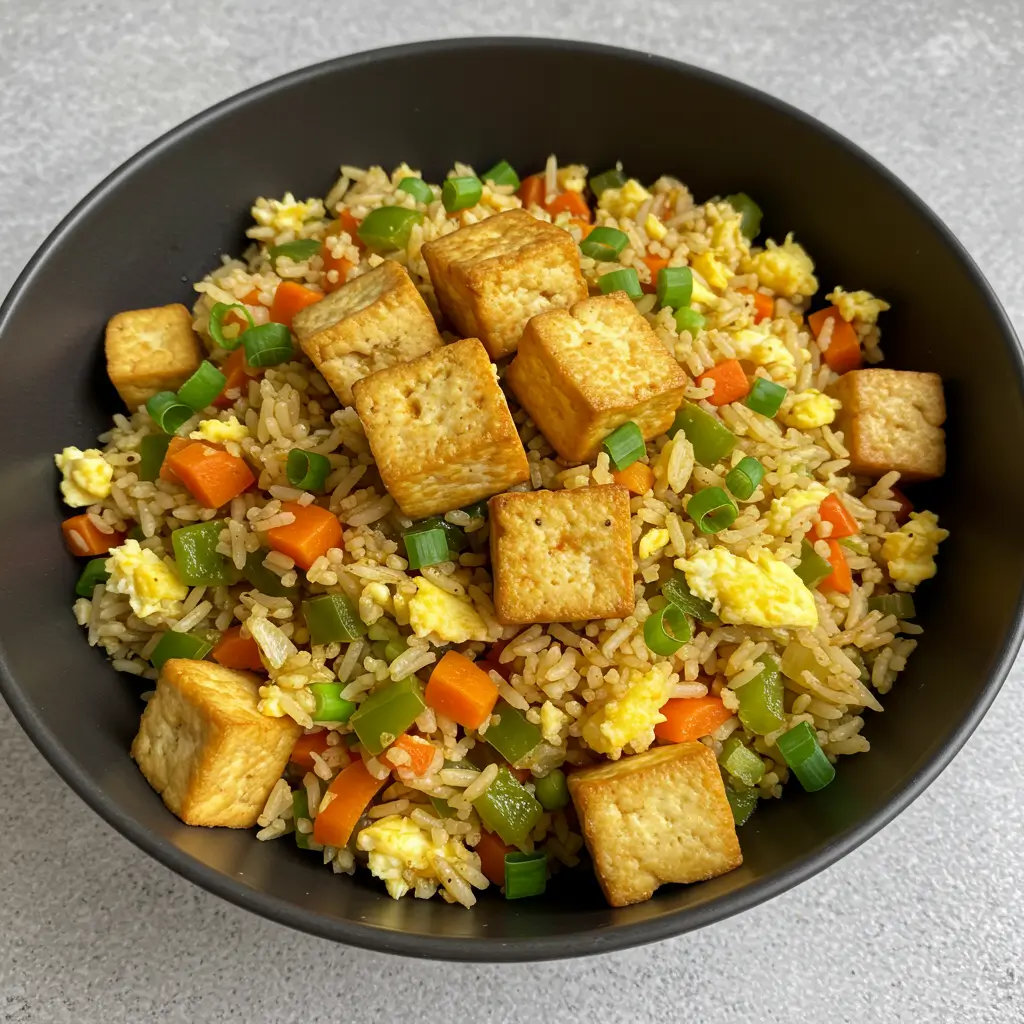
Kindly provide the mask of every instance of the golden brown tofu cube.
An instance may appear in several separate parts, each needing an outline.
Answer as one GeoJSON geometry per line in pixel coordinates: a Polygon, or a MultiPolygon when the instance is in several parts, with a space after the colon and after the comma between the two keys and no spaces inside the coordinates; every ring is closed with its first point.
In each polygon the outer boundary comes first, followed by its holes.
{"type": "Polygon", "coordinates": [[[147,704],[131,751],[144,776],[163,799],[166,806],[186,824],[246,828],[254,825],[285,765],[302,728],[289,718],[268,718],[257,711],[259,680],[252,674],[228,669],[212,662],[173,658],[164,664],[154,695],[147,704]]]}
{"type": "Polygon", "coordinates": [[[865,369],[846,372],[829,391],[843,403],[837,417],[836,428],[842,430],[853,473],[878,477],[895,470],[908,482],[937,478],[943,474],[945,467],[945,435],[941,428],[946,416],[942,380],[937,374],[886,369],[865,369]]]}
{"type": "Polygon", "coordinates": [[[526,326],[516,356],[507,373],[508,384],[543,434],[562,458],[571,462],[588,462],[597,456],[603,439],[623,422],[635,421],[647,441],[667,431],[683,398],[688,377],[625,293],[618,292],[579,301],[569,310],[555,310],[533,317],[526,326]]]}
{"type": "Polygon", "coordinates": [[[394,260],[386,260],[376,268],[356,278],[298,313],[293,319],[293,329],[304,351],[343,403],[353,405],[352,385],[359,379],[384,368],[409,361],[441,346],[443,342],[432,315],[405,269],[394,260]]]}
{"type": "Polygon", "coordinates": [[[634,609],[633,565],[631,541],[629,494],[625,487],[613,484],[556,491],[515,492],[498,495],[489,502],[491,555],[496,616],[504,624],[574,621],[625,617],[634,609]]]}
{"type": "Polygon", "coordinates": [[[105,346],[108,375],[123,401],[133,411],[158,392],[178,389],[198,368],[203,358],[200,341],[193,329],[191,314],[183,304],[173,304],[161,307],[121,312],[110,319],[106,327],[105,346]]]}
{"type": "Polygon", "coordinates": [[[406,516],[415,519],[455,509],[504,490],[529,478],[527,457],[491,363],[481,342],[473,337],[448,345],[410,362],[373,373],[354,385],[355,405],[385,486],[406,516]]]}
{"type": "Polygon", "coordinates": [[[617,907],[645,901],[663,883],[690,883],[710,879],[738,867],[743,861],[731,810],[714,752],[702,743],[688,742],[658,747],[638,755],[569,774],[568,785],[601,888],[609,904],[617,907]]]}
{"type": "Polygon", "coordinates": [[[528,318],[549,309],[566,307],[587,296],[587,287],[580,268],[577,244],[567,232],[539,219],[518,208],[491,217],[424,244],[422,250],[442,311],[463,336],[480,338],[494,360],[514,352],[528,318]]]}

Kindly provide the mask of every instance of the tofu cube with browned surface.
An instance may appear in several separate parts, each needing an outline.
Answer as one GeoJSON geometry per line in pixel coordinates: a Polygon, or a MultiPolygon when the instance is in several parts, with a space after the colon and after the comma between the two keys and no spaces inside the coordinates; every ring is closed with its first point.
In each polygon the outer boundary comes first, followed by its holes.
{"type": "Polygon", "coordinates": [[[507,381],[519,401],[560,456],[571,462],[587,462],[597,457],[603,439],[624,422],[635,421],[647,441],[667,431],[681,402],[688,377],[625,293],[618,292],[579,301],[568,310],[555,310],[533,317],[525,328],[516,357],[507,371],[507,381]]]}
{"type": "Polygon", "coordinates": [[[842,430],[851,463],[850,471],[856,474],[879,477],[891,471],[899,472],[903,480],[910,482],[938,478],[945,470],[945,436],[942,428],[946,415],[942,380],[937,374],[886,369],[864,369],[847,372],[829,390],[843,404],[836,421],[836,429],[842,430]]]}
{"type": "Polygon", "coordinates": [[[498,495],[489,502],[491,558],[496,616],[504,624],[576,621],[625,617],[634,609],[633,565],[631,541],[629,491],[616,484],[552,491],[515,492],[498,495]]]}
{"type": "Polygon", "coordinates": [[[490,217],[425,244],[422,249],[441,309],[462,336],[480,338],[492,359],[499,359],[515,351],[528,318],[549,309],[566,307],[587,296],[587,287],[580,268],[578,247],[569,233],[535,217],[520,208],[490,217]]]}
{"type": "Polygon", "coordinates": [[[124,402],[133,411],[160,391],[175,391],[197,370],[203,358],[200,340],[192,328],[192,316],[183,304],[172,304],[167,306],[120,312],[110,319],[106,327],[105,346],[108,376],[124,402]]]}
{"type": "Polygon", "coordinates": [[[455,509],[495,494],[530,478],[527,456],[497,380],[496,371],[479,339],[470,338],[445,346],[412,361],[377,372],[358,381],[353,388],[355,404],[383,482],[405,515],[415,519],[455,509]]]}
{"type": "Polygon", "coordinates": [[[618,907],[646,901],[661,884],[701,882],[732,870],[742,863],[741,851],[719,767],[712,749],[696,741],[658,747],[641,754],[569,774],[568,785],[599,882],[609,904],[618,907]]]}
{"type": "Polygon", "coordinates": [[[358,277],[296,314],[293,321],[293,329],[303,350],[324,377],[340,400],[347,405],[353,405],[352,388],[356,381],[376,371],[411,360],[441,346],[443,342],[432,315],[405,268],[393,260],[386,260],[377,267],[358,277]]]}
{"type": "Polygon", "coordinates": [[[254,826],[303,729],[290,719],[265,717],[257,709],[260,682],[255,675],[226,668],[212,662],[173,658],[164,664],[154,695],[147,704],[131,752],[146,779],[161,796],[167,807],[186,824],[246,828],[254,826]]]}

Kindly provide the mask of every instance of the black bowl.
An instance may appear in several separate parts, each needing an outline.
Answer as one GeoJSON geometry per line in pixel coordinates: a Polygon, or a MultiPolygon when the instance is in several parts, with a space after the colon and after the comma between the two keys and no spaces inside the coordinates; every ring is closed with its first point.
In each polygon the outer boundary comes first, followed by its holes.
{"type": "Polygon", "coordinates": [[[872,159],[818,122],[750,88],[675,62],[605,47],[539,40],[464,40],[397,47],[329,62],[258,87],[193,119],[142,151],[88,196],[44,243],[0,310],[0,344],[9,396],[0,411],[0,662],[4,695],[25,729],[58,772],[108,822],[159,860],[212,892],[282,923],[355,945],[411,955],[489,961],[565,957],[619,949],[679,934],[754,906],[828,866],[892,819],[941,771],[967,739],[993,698],[1021,641],[1022,533],[995,529],[997,510],[1024,506],[1024,477],[1004,470],[1011,452],[1024,446],[1022,363],[1010,325],[990,289],[957,241],[924,205],[872,159]],[[817,260],[821,281],[871,289],[892,301],[883,339],[890,366],[940,372],[949,397],[949,473],[923,495],[952,533],[941,554],[941,577],[919,593],[924,639],[881,714],[869,716],[870,755],[842,760],[835,783],[815,796],[790,787],[785,800],[763,807],[741,833],[745,864],[733,873],[699,885],[667,888],[643,905],[611,911],[588,876],[560,875],[545,899],[512,903],[487,895],[472,912],[433,901],[391,901],[368,875],[338,879],[288,842],[258,843],[251,833],[185,827],[166,811],[127,755],[141,707],[136,686],[87,646],[69,611],[77,569],[62,546],[52,453],[69,443],[88,444],[118,406],[103,372],[101,338],[106,319],[118,310],[194,300],[189,285],[216,264],[219,254],[240,250],[249,205],[256,195],[323,194],[340,163],[394,165],[404,158],[437,180],[456,158],[483,167],[503,156],[523,171],[538,168],[550,152],[601,169],[620,159],[643,181],[667,171],[685,180],[698,197],[745,190],[761,201],[767,236],[793,230],[817,260]],[[702,111],[699,135],[665,117],[670,111],[702,111]]]}

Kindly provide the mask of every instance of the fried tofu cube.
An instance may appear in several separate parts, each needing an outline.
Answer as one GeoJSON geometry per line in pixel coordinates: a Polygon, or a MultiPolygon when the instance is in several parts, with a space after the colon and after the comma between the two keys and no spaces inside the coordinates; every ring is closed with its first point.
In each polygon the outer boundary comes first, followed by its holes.
{"type": "Polygon", "coordinates": [[[355,404],[383,482],[405,515],[415,519],[467,505],[530,479],[526,453],[497,380],[496,371],[480,341],[472,337],[438,349],[407,363],[381,370],[358,381],[353,388],[355,404]]]}
{"type": "Polygon", "coordinates": [[[739,867],[743,858],[719,767],[712,749],[699,742],[687,742],[654,748],[645,753],[571,773],[567,782],[600,885],[610,906],[618,907],[645,901],[664,883],[690,883],[710,879],[739,867]]]}
{"type": "Polygon", "coordinates": [[[294,317],[293,328],[303,350],[327,381],[340,400],[347,405],[353,405],[352,387],[357,380],[384,368],[409,361],[441,346],[443,342],[432,315],[405,268],[393,260],[386,261],[327,295],[324,299],[305,308],[294,317]]]}
{"type": "Polygon", "coordinates": [[[124,402],[133,411],[160,391],[175,391],[197,370],[203,358],[200,340],[192,328],[192,315],[183,304],[172,304],[163,307],[126,311],[117,314],[109,320],[106,328],[105,343],[108,376],[124,402]]]}
{"type": "Polygon", "coordinates": [[[571,462],[587,462],[597,457],[603,439],[623,422],[635,421],[647,441],[667,431],[681,402],[688,377],[625,293],[618,292],[579,301],[568,310],[555,310],[533,317],[525,328],[516,357],[507,372],[507,381],[519,401],[560,456],[571,462]]]}
{"type": "Polygon", "coordinates": [[[568,307],[587,296],[587,287],[581,272],[577,245],[567,232],[539,219],[518,208],[491,217],[424,244],[422,250],[442,311],[463,336],[480,338],[495,361],[515,351],[528,318],[549,309],[568,307]]]}
{"type": "Polygon", "coordinates": [[[213,662],[173,658],[164,664],[155,692],[146,707],[130,752],[152,787],[161,795],[166,806],[186,824],[246,828],[254,826],[276,781],[282,773],[302,728],[289,718],[268,718],[257,711],[259,679],[250,673],[225,668],[213,662]]]}
{"type": "Polygon", "coordinates": [[[504,624],[564,622],[625,617],[634,609],[633,563],[631,541],[629,491],[618,484],[553,491],[515,492],[498,495],[489,502],[491,555],[496,617],[504,624]]]}
{"type": "Polygon", "coordinates": [[[938,478],[945,470],[945,436],[942,428],[946,415],[942,380],[937,374],[886,369],[864,369],[847,372],[830,388],[830,393],[843,403],[834,427],[842,431],[851,462],[850,471],[856,474],[879,477],[893,470],[899,472],[903,480],[910,482],[938,478]]]}

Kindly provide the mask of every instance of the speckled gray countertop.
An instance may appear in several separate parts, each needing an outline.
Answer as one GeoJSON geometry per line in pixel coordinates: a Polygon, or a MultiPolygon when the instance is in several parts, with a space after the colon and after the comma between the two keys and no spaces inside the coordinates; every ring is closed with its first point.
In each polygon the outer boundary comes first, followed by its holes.
{"type": "MultiPolygon", "coordinates": [[[[1019,1022],[1024,1020],[1024,819],[1019,744],[1008,740],[1004,723],[1024,720],[1024,668],[1019,663],[986,720],[947,772],[895,823],[826,873],[748,914],[675,941],[585,961],[508,967],[437,965],[331,946],[242,912],[173,875],[107,827],[62,784],[0,704],[0,751],[7,811],[0,843],[0,1021],[123,1024],[159,1022],[413,1020],[425,1024],[463,1018],[451,1008],[466,997],[475,1021],[629,1021],[663,1019],[716,1022],[1019,1022]]],[[[999,293],[1020,333],[1024,328],[1024,131],[1024,9],[1019,0],[850,0],[705,0],[457,2],[308,0],[302,3],[114,0],[0,0],[0,296],[7,291],[26,258],[77,199],[136,149],[202,108],[260,80],[338,54],[417,38],[481,34],[543,34],[611,42],[681,58],[752,83],[803,108],[855,140],[901,176],[956,231],[999,293]]]]}

